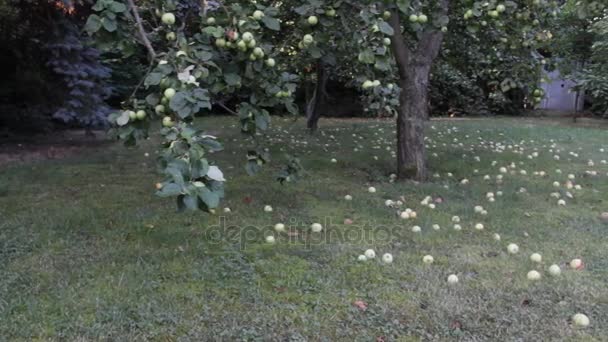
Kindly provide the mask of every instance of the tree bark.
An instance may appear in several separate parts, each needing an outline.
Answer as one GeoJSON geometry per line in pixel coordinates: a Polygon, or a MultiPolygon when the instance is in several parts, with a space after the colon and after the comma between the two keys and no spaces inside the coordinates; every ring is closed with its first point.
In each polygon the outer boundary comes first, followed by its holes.
{"type": "MultiPolygon", "coordinates": [[[[428,172],[424,132],[425,122],[429,115],[428,101],[429,95],[429,81],[431,67],[439,52],[444,34],[440,31],[426,31],[421,34],[416,48],[413,52],[406,44],[405,38],[401,31],[401,18],[398,10],[393,10],[389,22],[394,31],[391,47],[399,70],[399,82],[401,89],[397,120],[397,174],[400,179],[411,178],[422,181],[428,179],[428,172]]],[[[449,0],[441,0],[440,5],[443,13],[447,15],[449,0]]]]}
{"type": "Polygon", "coordinates": [[[318,123],[321,113],[321,111],[325,96],[326,92],[325,88],[327,84],[328,78],[328,73],[323,63],[319,60],[316,67],[316,82],[314,91],[311,99],[307,106],[307,128],[312,132],[316,131],[318,127],[318,123]]]}
{"type": "Polygon", "coordinates": [[[427,157],[425,145],[425,135],[424,131],[425,125],[428,115],[428,85],[429,81],[430,65],[406,65],[409,78],[400,80],[400,85],[402,89],[400,96],[400,104],[397,123],[398,127],[398,156],[403,157],[398,166],[398,174],[400,178],[412,178],[422,181],[428,179],[427,157]]]}

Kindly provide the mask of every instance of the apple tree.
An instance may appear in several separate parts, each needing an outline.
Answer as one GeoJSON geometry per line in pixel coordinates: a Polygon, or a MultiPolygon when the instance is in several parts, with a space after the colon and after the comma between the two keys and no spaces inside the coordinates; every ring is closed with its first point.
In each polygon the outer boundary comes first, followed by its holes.
{"type": "MultiPolygon", "coordinates": [[[[246,168],[249,173],[256,173],[269,157],[263,146],[263,135],[270,123],[270,112],[276,107],[296,114],[296,108],[291,95],[296,89],[297,76],[277,69],[275,46],[269,42],[273,34],[280,31],[279,8],[245,1],[226,3],[211,1],[167,1],[161,2],[143,1],[136,5],[133,0],[128,0],[126,4],[113,0],[98,0],[85,28],[92,35],[97,37],[103,48],[131,51],[134,45],[144,46],[148,53],[150,65],[149,71],[140,86],[145,88],[146,97],[135,96],[124,103],[124,108],[108,118],[114,127],[112,133],[130,145],[147,137],[151,122],[161,120],[163,141],[159,160],[165,176],[164,182],[157,184],[158,196],[176,197],[179,209],[199,209],[214,212],[223,196],[224,176],[219,167],[210,160],[210,154],[222,148],[217,138],[197,129],[194,123],[196,116],[209,114],[219,108],[235,116],[242,132],[252,141],[247,156],[246,168]]],[[[294,178],[290,173],[299,169],[292,164],[279,178],[288,181],[294,178]]]]}

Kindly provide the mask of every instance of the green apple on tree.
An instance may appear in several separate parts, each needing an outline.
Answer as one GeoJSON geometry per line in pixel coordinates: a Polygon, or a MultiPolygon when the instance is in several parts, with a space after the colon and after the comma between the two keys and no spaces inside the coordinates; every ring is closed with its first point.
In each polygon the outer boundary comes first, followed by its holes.
{"type": "Polygon", "coordinates": [[[163,94],[166,98],[170,100],[176,93],[175,89],[171,88],[166,88],[163,94]]]}
{"type": "Polygon", "coordinates": [[[260,20],[265,16],[264,12],[260,11],[261,10],[257,10],[253,13],[253,17],[254,19],[259,21],[260,20]]]}
{"type": "Polygon", "coordinates": [[[247,43],[251,42],[254,38],[253,34],[250,32],[244,32],[242,36],[242,42],[243,40],[246,44],[247,43]]]}
{"type": "Polygon", "coordinates": [[[174,14],[172,13],[164,13],[161,18],[161,20],[164,24],[168,25],[172,25],[175,23],[176,19],[174,14]]]}
{"type": "Polygon", "coordinates": [[[305,45],[309,45],[313,43],[314,41],[313,35],[307,34],[303,37],[302,41],[305,45]]]}
{"type": "Polygon", "coordinates": [[[173,127],[175,124],[171,117],[167,116],[165,116],[162,121],[162,125],[165,127],[173,127]]]}

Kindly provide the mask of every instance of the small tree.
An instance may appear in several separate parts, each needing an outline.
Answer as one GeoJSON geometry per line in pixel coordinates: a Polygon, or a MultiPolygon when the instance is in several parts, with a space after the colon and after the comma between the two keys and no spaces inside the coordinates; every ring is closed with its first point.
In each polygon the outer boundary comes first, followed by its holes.
{"type": "Polygon", "coordinates": [[[62,78],[64,85],[67,89],[63,105],[54,113],[53,117],[67,123],[75,122],[88,128],[93,127],[107,127],[107,116],[111,111],[104,101],[111,95],[112,90],[107,81],[111,74],[111,69],[101,64],[99,50],[85,45],[80,32],[74,24],[65,21],[55,29],[54,40],[44,46],[49,52],[48,64],[54,73],[62,78]]]}

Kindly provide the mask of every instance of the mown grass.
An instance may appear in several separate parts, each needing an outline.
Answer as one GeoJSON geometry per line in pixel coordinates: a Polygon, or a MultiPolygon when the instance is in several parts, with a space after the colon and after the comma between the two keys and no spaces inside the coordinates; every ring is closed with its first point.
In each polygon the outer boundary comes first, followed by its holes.
{"type": "Polygon", "coordinates": [[[228,178],[225,206],[233,209],[230,214],[175,213],[174,202],[153,196],[153,184],[158,181],[153,158],[157,136],[133,150],[116,144],[66,159],[14,165],[0,169],[0,340],[154,340],[158,341],[249,340],[373,341],[382,336],[387,341],[451,340],[608,341],[608,227],[597,218],[602,211],[608,211],[608,166],[600,162],[608,157],[608,133],[601,129],[548,125],[542,121],[506,119],[432,122],[430,130],[431,168],[440,176],[425,184],[410,182],[390,183],[394,131],[390,121],[323,121],[323,130],[309,137],[301,122],[276,119],[266,142],[276,160],[257,177],[248,177],[243,167],[246,146],[230,118],[211,118],[200,123],[223,140],[227,150],[214,156],[228,178]],[[286,152],[298,154],[308,173],[300,183],[282,186],[273,180],[286,152]],[[569,190],[575,196],[563,207],[551,195],[554,180],[563,184],[571,172],[583,190],[569,190]],[[396,209],[384,206],[385,199],[400,199],[419,214],[416,220],[401,220],[396,209]],[[500,167],[513,163],[529,174],[506,174],[501,185],[494,180],[500,167]],[[592,324],[585,329],[573,327],[569,318],[578,311],[589,315],[592,324]],[[496,153],[490,142],[521,146],[523,153],[496,153]],[[427,194],[445,199],[434,211],[419,204],[427,194]],[[566,264],[574,257],[582,257],[587,267],[581,271],[568,270],[566,264]],[[358,262],[356,257],[370,247],[380,256],[368,262],[358,262]],[[563,273],[556,279],[545,272],[553,262],[562,265],[563,273]],[[274,234],[273,225],[283,221],[294,234],[274,234]],[[529,282],[525,275],[533,268],[544,274],[540,282],[529,282]],[[308,228],[313,221],[325,224],[323,234],[311,234],[308,228]],[[452,230],[451,216],[461,216],[463,231],[452,230]],[[521,253],[508,256],[505,245],[517,242],[521,253]],[[543,254],[543,264],[533,264],[528,258],[533,251],[543,254]],[[395,256],[392,265],[381,264],[379,257],[388,252],[395,256]],[[458,274],[461,282],[450,287],[445,280],[450,273],[458,274]],[[487,202],[485,193],[503,191],[494,203],[487,202]],[[473,207],[480,204],[490,212],[485,217],[474,213],[473,207]],[[425,254],[434,255],[435,263],[429,266],[420,261],[425,254]],[[265,244],[264,237],[272,233],[277,237],[276,245],[265,244]],[[483,232],[472,228],[477,221],[486,225],[483,232]],[[359,300],[367,304],[365,311],[352,304],[359,300]],[[585,170],[598,170],[599,176],[587,176],[585,170]],[[274,206],[272,214],[262,211],[266,204],[274,206]],[[410,232],[413,225],[422,226],[422,233],[410,232]],[[548,173],[546,177],[533,176],[534,170],[548,173]],[[443,227],[438,232],[430,228],[435,222],[443,227]],[[376,193],[367,193],[369,185],[378,188],[376,193]],[[342,199],[347,193],[354,197],[351,202],[342,199]],[[459,183],[464,177],[471,181],[467,186],[459,183]],[[502,236],[501,242],[493,239],[494,232],[502,236]],[[482,180],[485,174],[492,175],[492,181],[482,180]],[[536,150],[539,158],[526,158],[536,150]]]}

